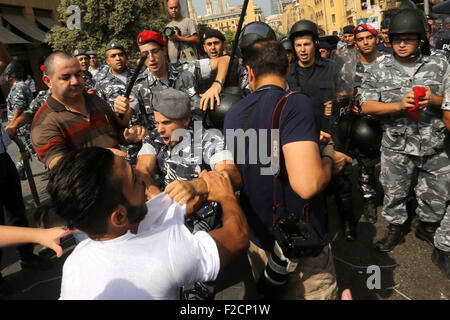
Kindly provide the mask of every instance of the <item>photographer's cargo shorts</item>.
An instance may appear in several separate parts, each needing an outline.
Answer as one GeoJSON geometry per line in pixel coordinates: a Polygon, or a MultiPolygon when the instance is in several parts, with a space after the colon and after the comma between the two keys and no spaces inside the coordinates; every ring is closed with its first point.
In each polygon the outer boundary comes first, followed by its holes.
{"type": "MultiPolygon", "coordinates": [[[[309,257],[302,258],[295,271],[289,274],[287,283],[280,299],[289,300],[333,300],[338,299],[338,290],[336,281],[336,277],[333,259],[331,251],[331,245],[326,245],[319,256],[313,258],[309,257]]],[[[253,277],[256,281],[263,273],[269,257],[271,253],[260,248],[250,241],[250,246],[248,252],[248,256],[252,271],[253,277]]]]}

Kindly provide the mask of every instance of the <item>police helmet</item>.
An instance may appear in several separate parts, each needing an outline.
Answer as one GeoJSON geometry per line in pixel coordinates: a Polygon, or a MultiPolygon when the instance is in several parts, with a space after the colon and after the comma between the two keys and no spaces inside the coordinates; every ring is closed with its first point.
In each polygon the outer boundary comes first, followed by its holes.
{"type": "Polygon", "coordinates": [[[393,34],[398,34],[415,33],[421,35],[423,38],[426,32],[423,17],[420,16],[420,12],[414,9],[404,9],[395,15],[390,22],[389,29],[388,33],[391,38],[393,34]]]}
{"type": "Polygon", "coordinates": [[[377,154],[379,151],[381,146],[382,132],[381,128],[378,122],[372,118],[364,116],[365,117],[358,117],[353,123],[351,132],[351,136],[352,146],[357,149],[361,156],[371,156],[377,154]]]}
{"type": "MultiPolygon", "coordinates": [[[[390,22],[390,28],[388,33],[391,44],[393,40],[393,35],[398,34],[406,34],[411,33],[419,35],[419,41],[420,39],[419,48],[424,55],[430,55],[430,49],[428,40],[426,34],[427,27],[425,27],[426,21],[424,15],[419,11],[415,9],[403,9],[393,17],[390,22]]],[[[414,57],[417,53],[413,55],[414,57]]]]}
{"type": "Polygon", "coordinates": [[[239,43],[239,48],[242,55],[246,49],[255,42],[262,39],[267,40],[276,40],[276,35],[272,28],[264,22],[256,21],[257,22],[252,22],[246,25],[242,31],[241,37],[239,43]]]}
{"type": "Polygon", "coordinates": [[[214,108],[214,110],[208,110],[208,117],[214,128],[221,129],[223,128],[223,125],[226,114],[231,108],[232,106],[243,98],[242,90],[238,87],[225,87],[220,95],[221,103],[214,108]]]}
{"type": "Polygon", "coordinates": [[[289,38],[292,42],[294,40],[295,36],[301,33],[308,33],[313,35],[314,41],[318,42],[319,36],[318,28],[316,24],[313,22],[309,20],[300,20],[293,25],[289,33],[289,38]]]}
{"type": "Polygon", "coordinates": [[[280,43],[286,51],[293,51],[293,48],[291,40],[287,38],[283,38],[280,42],[280,43]]]}
{"type": "Polygon", "coordinates": [[[20,79],[23,78],[24,74],[24,70],[21,64],[17,62],[13,61],[12,63],[11,61],[5,69],[4,74],[14,78],[20,79]]]}

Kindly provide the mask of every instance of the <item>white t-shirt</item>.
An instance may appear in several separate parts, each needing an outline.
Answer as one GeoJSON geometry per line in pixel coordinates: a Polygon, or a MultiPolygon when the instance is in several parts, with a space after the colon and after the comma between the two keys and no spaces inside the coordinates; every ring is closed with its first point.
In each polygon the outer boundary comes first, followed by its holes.
{"type": "Polygon", "coordinates": [[[184,224],[184,217],[187,206],[180,206],[172,201],[164,192],[147,202],[148,211],[145,218],[140,224],[136,235],[130,232],[120,237],[105,241],[84,240],[76,247],[64,264],[60,300],[79,300],[100,299],[113,300],[174,299],[178,298],[179,287],[194,283],[198,281],[204,282],[216,279],[220,268],[220,262],[216,243],[208,233],[200,231],[192,235],[184,224]]]}

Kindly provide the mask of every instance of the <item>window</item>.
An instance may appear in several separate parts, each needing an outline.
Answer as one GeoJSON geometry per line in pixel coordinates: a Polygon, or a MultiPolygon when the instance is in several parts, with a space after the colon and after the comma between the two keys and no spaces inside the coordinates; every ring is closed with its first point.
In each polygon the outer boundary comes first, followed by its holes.
{"type": "Polygon", "coordinates": [[[335,23],[336,23],[336,19],[335,14],[332,14],[332,22],[335,23]]]}
{"type": "Polygon", "coordinates": [[[331,8],[335,7],[334,6],[334,0],[331,0],[330,3],[331,8]]]}

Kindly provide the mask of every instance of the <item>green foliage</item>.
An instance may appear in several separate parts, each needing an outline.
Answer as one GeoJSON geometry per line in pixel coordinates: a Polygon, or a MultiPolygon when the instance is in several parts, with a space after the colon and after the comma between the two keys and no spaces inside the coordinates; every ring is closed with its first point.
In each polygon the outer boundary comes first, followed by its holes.
{"type": "Polygon", "coordinates": [[[139,51],[136,42],[137,35],[144,30],[153,30],[161,32],[170,19],[167,13],[161,5],[161,0],[61,0],[58,7],[59,21],[65,26],[54,26],[47,35],[46,42],[51,46],[53,50],[61,50],[71,54],[76,49],[92,50],[97,52],[99,60],[105,61],[105,49],[108,43],[112,41],[118,42],[124,46],[127,52],[129,58],[132,62],[136,61],[139,56],[139,51]],[[80,8],[81,14],[81,30],[76,29],[72,30],[68,29],[65,24],[70,15],[65,12],[70,5],[76,5],[80,8]]]}
{"type": "Polygon", "coordinates": [[[229,54],[233,53],[232,52],[232,47],[235,39],[236,33],[229,30],[226,30],[224,33],[224,34],[226,41],[226,49],[229,54]]]}

